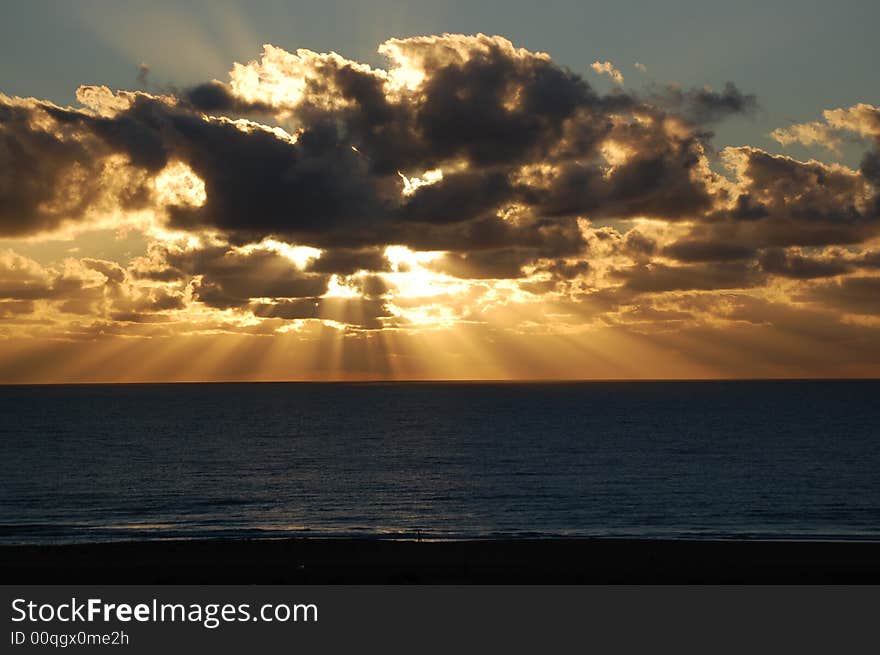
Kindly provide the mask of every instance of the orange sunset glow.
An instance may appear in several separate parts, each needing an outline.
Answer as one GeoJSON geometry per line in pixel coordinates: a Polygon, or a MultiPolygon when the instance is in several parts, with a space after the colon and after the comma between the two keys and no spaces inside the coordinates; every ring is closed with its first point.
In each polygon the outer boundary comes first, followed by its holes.
{"type": "Polygon", "coordinates": [[[730,83],[719,89],[660,86],[634,92],[613,62],[596,60],[583,75],[499,36],[446,34],[388,39],[377,50],[385,65],[378,67],[340,55],[266,45],[250,62],[230,62],[228,77],[181,88],[112,89],[101,85],[79,85],[74,106],[0,93],[0,383],[322,380],[865,377],[880,371],[880,108],[866,102],[819,111],[811,121],[780,126],[767,136],[774,150],[746,144],[715,148],[712,131],[721,122],[758,111],[759,100],[730,83]],[[843,158],[840,148],[856,144],[862,153],[854,163],[843,158]],[[808,148],[812,157],[796,159],[787,148],[808,148]]]}

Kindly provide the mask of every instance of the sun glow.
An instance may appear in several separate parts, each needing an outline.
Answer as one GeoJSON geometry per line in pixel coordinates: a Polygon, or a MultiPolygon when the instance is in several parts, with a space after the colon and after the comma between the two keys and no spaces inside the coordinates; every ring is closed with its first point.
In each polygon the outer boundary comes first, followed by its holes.
{"type": "Polygon", "coordinates": [[[385,249],[386,258],[391,262],[392,272],[384,274],[385,278],[394,285],[394,297],[409,298],[431,297],[446,294],[463,292],[467,287],[466,282],[435,271],[425,265],[436,261],[443,257],[446,253],[442,251],[415,251],[403,246],[390,246],[385,249]]]}
{"type": "Polygon", "coordinates": [[[393,245],[385,248],[384,253],[391,264],[394,272],[405,272],[422,267],[422,265],[436,260],[444,255],[445,251],[415,251],[405,246],[393,245]]]}
{"type": "Polygon", "coordinates": [[[154,186],[157,199],[162,205],[197,207],[203,206],[207,199],[204,182],[184,162],[176,161],[167,165],[154,180],[154,186]]]}
{"type": "Polygon", "coordinates": [[[309,262],[320,257],[322,253],[322,250],[308,246],[293,245],[285,242],[272,239],[266,239],[258,243],[246,245],[235,249],[235,251],[247,255],[259,250],[264,250],[276,253],[285,257],[291,261],[298,269],[302,270],[307,266],[309,262]]]}
{"type": "Polygon", "coordinates": [[[439,169],[434,169],[425,172],[420,176],[407,177],[402,173],[398,171],[398,174],[403,181],[404,186],[402,192],[404,196],[409,196],[415,193],[419,188],[437,183],[443,180],[443,172],[439,169]]]}
{"type": "Polygon", "coordinates": [[[361,294],[353,287],[349,285],[338,275],[335,274],[330,277],[326,293],[321,297],[328,298],[337,298],[350,299],[359,298],[361,294]]]}

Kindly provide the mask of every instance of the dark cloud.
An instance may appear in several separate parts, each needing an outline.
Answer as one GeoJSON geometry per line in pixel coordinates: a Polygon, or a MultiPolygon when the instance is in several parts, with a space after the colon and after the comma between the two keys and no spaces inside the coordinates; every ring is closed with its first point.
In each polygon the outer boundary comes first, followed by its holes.
{"type": "Polygon", "coordinates": [[[376,299],[384,295],[393,290],[393,286],[382,277],[378,275],[365,275],[349,280],[350,286],[358,292],[364,297],[370,299],[376,299]]]}
{"type": "MultiPolygon", "coordinates": [[[[383,249],[389,245],[448,252],[427,267],[464,279],[518,279],[532,292],[584,294],[584,277],[610,275],[618,289],[591,292],[590,302],[610,307],[653,293],[753,288],[773,276],[804,280],[842,275],[874,266],[867,255],[822,252],[826,246],[859,246],[880,235],[877,148],[865,156],[860,171],[782,157],[748,147],[725,150],[734,174],[729,180],[711,170],[708,126],[729,115],[753,113],[758,102],[729,83],[721,91],[665,89],[643,95],[619,90],[600,96],[583,78],[542,55],[521,50],[499,37],[447,35],[390,41],[383,47],[391,62],[386,72],[335,56],[267,49],[274,71],[287,71],[291,89],[275,88],[258,61],[238,67],[257,86],[211,81],[164,96],[86,87],[78,95],[86,109],[62,108],[47,102],[0,97],[0,235],[36,235],[104,210],[155,208],[171,228],[200,234],[216,246],[152,251],[129,269],[88,258],[80,264],[106,281],[101,287],[56,275],[0,281],[0,295],[16,303],[67,297],[66,310],[84,313],[97,306],[126,322],[149,322],[182,306],[185,285],[197,300],[215,308],[251,311],[263,319],[322,318],[373,329],[392,319],[385,298],[394,292],[378,274],[391,270],[383,249]],[[204,203],[161,205],[153,180],[171,165],[189,168],[204,185],[204,203]],[[266,245],[268,238],[324,250],[302,268],[266,245]],[[362,299],[323,298],[332,275],[340,276],[362,299]],[[655,262],[657,256],[677,260],[676,266],[655,262]]],[[[647,305],[627,311],[632,321],[678,322],[686,317],[647,305]]]]}
{"type": "Polygon", "coordinates": [[[622,270],[616,272],[617,277],[623,279],[626,290],[638,293],[655,293],[671,291],[732,289],[753,287],[763,283],[763,276],[757,268],[751,264],[739,262],[687,265],[674,267],[661,264],[641,265],[622,270]]]}
{"type": "Polygon", "coordinates": [[[319,257],[310,261],[305,269],[311,272],[322,273],[336,273],[344,275],[349,275],[362,270],[369,271],[390,271],[390,263],[381,248],[346,249],[338,248],[324,251],[319,257]]]}
{"type": "Polygon", "coordinates": [[[384,300],[367,298],[334,298],[306,298],[286,300],[271,304],[259,304],[250,306],[254,315],[263,318],[281,318],[286,320],[299,319],[316,319],[329,320],[364,329],[380,329],[383,325],[381,318],[388,318],[392,316],[388,309],[384,300]]]}
{"type": "Polygon", "coordinates": [[[148,85],[148,79],[150,71],[150,67],[145,63],[141,63],[138,67],[137,77],[136,78],[138,83],[141,88],[146,88],[148,85]]]}
{"type": "Polygon", "coordinates": [[[411,221],[433,223],[457,223],[489,215],[500,206],[514,199],[513,187],[506,175],[500,172],[491,172],[481,173],[467,172],[446,176],[441,182],[420,188],[401,208],[401,214],[411,221]]]}
{"type": "Polygon", "coordinates": [[[710,186],[715,176],[700,169],[703,158],[703,147],[699,135],[691,133],[668,133],[662,126],[662,116],[657,116],[655,121],[642,123],[635,121],[616,126],[607,134],[608,138],[632,152],[625,160],[608,170],[604,163],[595,153],[584,153],[593,157],[592,161],[587,157],[557,164],[554,174],[537,179],[528,186],[519,190],[522,201],[533,206],[537,213],[554,216],[588,215],[596,219],[605,219],[649,216],[671,220],[694,218],[712,207],[714,192],[710,186]]]}
{"type": "MultiPolygon", "coordinates": [[[[880,150],[874,150],[865,154],[860,166],[860,169],[863,176],[874,184],[880,186],[880,150]]],[[[875,211],[880,211],[880,210],[875,209],[875,211]]]]}
{"type": "Polygon", "coordinates": [[[847,313],[870,315],[876,316],[880,314],[880,277],[866,277],[858,276],[844,278],[838,281],[825,283],[810,289],[799,296],[799,300],[812,302],[847,313]]]}
{"type": "Polygon", "coordinates": [[[35,305],[32,300],[2,300],[0,303],[0,318],[7,319],[17,317],[17,316],[30,314],[34,311],[35,305]]]}
{"type": "Polygon", "coordinates": [[[635,259],[641,259],[652,256],[657,251],[657,244],[655,240],[645,235],[636,228],[627,232],[624,238],[623,246],[626,253],[635,259]]]}
{"type": "Polygon", "coordinates": [[[182,93],[183,97],[197,109],[206,112],[224,112],[234,110],[237,102],[236,98],[227,85],[217,81],[211,81],[188,88],[182,93]]]}
{"type": "Polygon", "coordinates": [[[694,149],[694,141],[672,144],[659,153],[636,157],[614,171],[609,179],[605,200],[595,213],[599,216],[614,217],[651,216],[670,219],[691,218],[710,208],[712,204],[711,194],[702,181],[694,179],[693,173],[700,160],[694,149]]]}
{"type": "Polygon", "coordinates": [[[759,108],[756,96],[752,94],[744,94],[733,82],[726,82],[722,91],[715,91],[707,87],[684,90],[677,87],[668,86],[661,91],[655,92],[652,98],[658,105],[668,107],[688,120],[698,124],[707,124],[717,122],[732,115],[752,114],[759,108]]]}
{"type": "Polygon", "coordinates": [[[496,216],[492,216],[448,225],[408,223],[391,232],[390,243],[405,244],[419,250],[446,250],[461,254],[486,250],[496,250],[506,248],[514,248],[531,253],[532,258],[573,256],[579,254],[587,245],[574,217],[561,220],[526,218],[514,223],[496,216]]]}
{"type": "Polygon", "coordinates": [[[89,137],[95,137],[104,143],[105,149],[91,152],[85,155],[97,160],[110,153],[120,153],[127,156],[131,165],[155,174],[168,164],[171,149],[164,132],[172,126],[168,123],[174,115],[168,105],[146,94],[139,93],[122,96],[131,104],[128,109],[113,116],[97,116],[80,111],[56,107],[46,103],[36,104],[35,109],[49,115],[62,130],[76,130],[77,135],[84,133],[89,137]]]}
{"type": "Polygon", "coordinates": [[[204,182],[208,201],[202,207],[174,209],[171,223],[184,228],[212,227],[257,238],[269,235],[284,235],[302,243],[321,245],[335,241],[358,241],[353,232],[368,231],[389,212],[388,201],[382,196],[391,192],[390,181],[372,180],[361,159],[342,141],[333,126],[321,126],[303,134],[295,145],[263,130],[245,132],[231,124],[205,121],[186,115],[176,115],[173,121],[175,154],[189,165],[204,182]]]}
{"type": "Polygon", "coordinates": [[[672,244],[664,248],[663,254],[683,262],[723,262],[750,259],[755,256],[755,250],[735,243],[690,239],[686,239],[672,244]]]}
{"type": "Polygon", "coordinates": [[[585,260],[551,259],[542,261],[536,267],[536,272],[546,272],[551,274],[555,279],[568,280],[574,279],[582,276],[588,273],[591,269],[590,262],[585,260]]]}
{"type": "Polygon", "coordinates": [[[27,235],[55,228],[67,219],[79,217],[96,199],[98,192],[92,181],[99,176],[101,167],[92,150],[100,145],[93,139],[82,140],[72,130],[63,128],[55,131],[43,130],[35,124],[42,111],[32,103],[10,104],[0,94],[0,235],[10,236],[27,235]]]}
{"type": "Polygon", "coordinates": [[[108,282],[119,284],[125,280],[126,276],[126,271],[118,263],[104,260],[86,258],[81,260],[85,266],[102,274],[107,278],[108,282]]]}
{"type": "Polygon", "coordinates": [[[805,256],[799,252],[792,252],[781,249],[771,249],[762,253],[759,259],[760,265],[766,272],[783,277],[798,279],[810,279],[836,276],[853,271],[853,263],[838,257],[805,256]]]}
{"type": "Polygon", "coordinates": [[[423,89],[423,99],[416,111],[416,130],[427,142],[432,156],[440,160],[464,157],[476,166],[507,164],[545,158],[560,138],[565,120],[573,116],[577,109],[598,105],[598,98],[584,80],[544,59],[536,57],[513,57],[496,45],[458,65],[445,65],[432,72],[423,89]]]}
{"type": "Polygon", "coordinates": [[[290,259],[269,250],[255,250],[247,253],[231,250],[226,247],[216,247],[182,252],[169,252],[164,256],[168,266],[180,272],[182,276],[191,277],[199,276],[195,289],[197,298],[208,305],[219,308],[245,307],[255,298],[294,298],[319,296],[327,291],[329,279],[328,275],[305,272],[298,269],[290,259]]]}
{"type": "Polygon", "coordinates": [[[877,221],[878,217],[864,212],[858,205],[858,200],[866,191],[863,180],[845,170],[832,168],[813,161],[804,163],[787,157],[773,155],[750,148],[740,150],[746,157],[744,175],[748,182],[748,197],[767,211],[769,216],[784,216],[807,223],[830,223],[855,226],[877,221]]]}
{"type": "Polygon", "coordinates": [[[401,48],[424,67],[425,80],[417,91],[392,100],[385,94],[383,78],[341,59],[323,59],[308,78],[303,100],[293,107],[282,105],[283,110],[290,110],[307,126],[332,118],[343,126],[352,143],[368,157],[373,169],[381,173],[431,168],[444,161],[465,159],[474,169],[496,166],[508,167],[544,158],[559,145],[570,122],[579,116],[582,143],[590,123],[602,132],[601,100],[581,77],[539,55],[515,50],[503,39],[448,35],[428,41],[408,40],[401,48]],[[329,110],[327,97],[334,99],[329,110]]]}
{"type": "Polygon", "coordinates": [[[427,265],[432,269],[459,278],[487,279],[496,278],[516,278],[521,276],[521,270],[524,265],[534,260],[535,256],[533,252],[509,249],[479,251],[465,255],[451,253],[427,265]]]}
{"type": "MultiPolygon", "coordinates": [[[[428,43],[404,43],[424,65],[424,80],[418,91],[387,95],[381,75],[332,56],[305,73],[305,91],[299,102],[274,108],[291,114],[300,127],[295,142],[270,129],[204,116],[201,112],[233,113],[270,108],[263,101],[241,98],[228,84],[210,82],[183,90],[180,101],[125,92],[112,96],[108,90],[88,89],[81,96],[100,106],[97,114],[34,102],[27,108],[17,107],[18,120],[7,119],[9,138],[46,141],[36,158],[11,162],[39,186],[21,199],[5,197],[4,227],[10,231],[16,215],[22,233],[54,226],[62,217],[39,216],[49,188],[78,164],[95,168],[110,154],[124,154],[131,167],[154,175],[172,161],[184,161],[205,184],[206,202],[202,207],[170,207],[171,225],[185,229],[219,228],[241,243],[273,235],[309,245],[350,248],[398,243],[423,246],[430,238],[459,250],[533,245],[537,235],[553,236],[553,229],[533,229],[541,217],[554,217],[559,224],[582,213],[623,217],[640,214],[676,218],[704,210],[712,200],[696,167],[701,156],[699,135],[671,134],[663,126],[663,113],[622,92],[601,98],[577,75],[542,56],[515,50],[505,40],[448,36],[428,43]],[[527,220],[495,231],[504,241],[476,244],[466,241],[468,234],[482,238],[497,213],[516,204],[527,220]],[[451,164],[439,183],[421,186],[403,198],[398,170],[410,175],[451,164]],[[607,175],[600,144],[609,137],[634,153],[607,175]],[[43,112],[54,124],[34,130],[31,117],[43,112]],[[657,116],[651,121],[620,118],[628,111],[657,116]],[[549,166],[547,174],[536,180],[528,167],[549,166]],[[74,132],[78,137],[60,141],[58,131],[74,132]],[[475,222],[473,229],[459,229],[451,224],[475,222]],[[42,161],[52,161],[52,170],[39,170],[42,161]],[[427,229],[419,224],[448,226],[427,229]]],[[[63,215],[74,219],[91,202],[88,193],[63,215]]],[[[129,201],[144,201],[142,188],[129,201]]]]}
{"type": "Polygon", "coordinates": [[[744,147],[730,150],[743,183],[733,209],[714,212],[709,216],[707,229],[715,240],[737,243],[752,248],[857,244],[865,241],[880,233],[880,215],[877,203],[877,193],[862,176],[845,168],[829,166],[815,161],[801,162],[787,157],[770,154],[753,148],[744,147]]]}
{"type": "Polygon", "coordinates": [[[213,80],[184,89],[181,93],[181,98],[198,111],[214,114],[238,113],[243,114],[270,114],[274,112],[273,108],[269,105],[264,103],[247,102],[236,96],[227,85],[217,80],[213,80]]]}

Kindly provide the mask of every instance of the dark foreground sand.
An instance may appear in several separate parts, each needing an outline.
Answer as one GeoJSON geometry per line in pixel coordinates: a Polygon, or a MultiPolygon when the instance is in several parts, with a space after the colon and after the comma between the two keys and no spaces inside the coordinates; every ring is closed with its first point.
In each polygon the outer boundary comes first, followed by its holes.
{"type": "Polygon", "coordinates": [[[392,584],[405,583],[880,583],[880,543],[847,542],[685,541],[609,539],[487,540],[447,542],[423,542],[368,539],[292,539],[288,540],[223,540],[136,542],[78,545],[0,547],[0,580],[7,584],[72,583],[221,583],[392,584]]]}

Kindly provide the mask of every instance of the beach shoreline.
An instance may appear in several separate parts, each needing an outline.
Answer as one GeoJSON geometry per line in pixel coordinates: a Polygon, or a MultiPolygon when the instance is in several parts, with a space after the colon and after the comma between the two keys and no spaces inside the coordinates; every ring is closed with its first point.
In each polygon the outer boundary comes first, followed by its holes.
{"type": "Polygon", "coordinates": [[[686,540],[611,538],[491,539],[427,541],[343,538],[295,538],[287,539],[210,539],[46,545],[0,545],[0,578],[7,584],[659,584],[845,584],[880,583],[880,542],[843,541],[686,540]]]}

